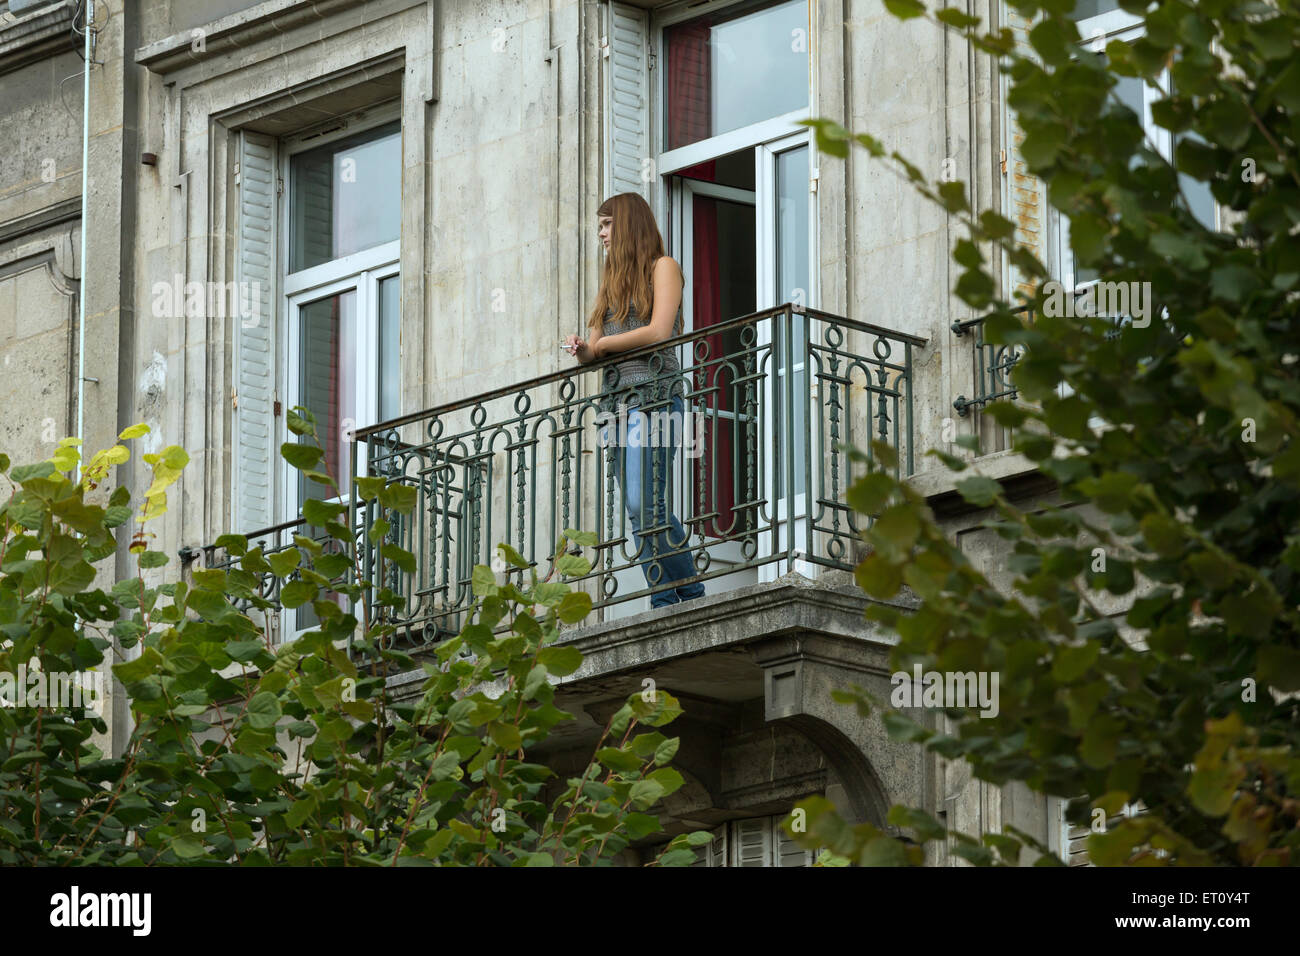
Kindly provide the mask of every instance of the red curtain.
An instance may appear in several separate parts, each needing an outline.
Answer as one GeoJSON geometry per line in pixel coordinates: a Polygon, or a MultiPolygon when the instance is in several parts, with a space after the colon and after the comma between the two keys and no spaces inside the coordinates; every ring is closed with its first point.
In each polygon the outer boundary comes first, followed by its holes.
{"type": "MultiPolygon", "coordinates": [[[[711,18],[705,17],[667,30],[667,146],[672,149],[708,138],[712,134],[711,101],[711,18]]],[[[733,531],[735,496],[731,420],[718,418],[711,413],[731,410],[732,377],[715,364],[710,364],[702,382],[693,378],[693,385],[719,389],[717,393],[708,393],[706,412],[704,455],[694,461],[697,489],[703,488],[703,513],[717,511],[718,517],[698,524],[697,533],[718,537],[733,531]]],[[[717,201],[697,194],[693,202],[692,244],[694,328],[701,329],[730,318],[721,314],[717,201]]],[[[716,182],[716,161],[711,159],[675,172],[678,177],[716,182]]],[[[715,362],[724,354],[723,336],[713,333],[703,340],[707,347],[706,361],[715,362]]]]}
{"type": "Polygon", "coordinates": [[[710,22],[705,18],[671,28],[667,33],[667,95],[668,99],[667,148],[673,149],[707,138],[711,131],[711,99],[710,22]]]}
{"type": "MultiPolygon", "coordinates": [[[[703,487],[703,513],[717,512],[719,516],[705,523],[700,532],[718,538],[734,532],[734,482],[732,420],[717,417],[716,412],[732,411],[733,374],[719,363],[725,348],[722,334],[714,333],[702,339],[707,349],[704,358],[708,363],[701,383],[699,376],[692,381],[696,387],[717,388],[717,392],[706,392],[705,410],[708,414],[705,421],[703,455],[695,461],[697,487],[703,487]]],[[[696,330],[714,325],[730,317],[721,315],[717,202],[710,198],[696,195],[693,204],[692,240],[694,273],[692,291],[694,323],[696,330]]]]}

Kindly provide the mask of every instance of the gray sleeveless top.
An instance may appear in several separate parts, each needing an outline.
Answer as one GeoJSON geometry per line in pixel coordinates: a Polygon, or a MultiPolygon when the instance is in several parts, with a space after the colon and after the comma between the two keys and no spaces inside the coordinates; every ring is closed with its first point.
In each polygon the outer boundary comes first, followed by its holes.
{"type": "MultiPolygon", "coordinates": [[[[657,384],[653,387],[641,388],[642,401],[654,401],[674,395],[684,398],[684,383],[675,347],[668,347],[652,353],[617,363],[605,368],[602,394],[617,393],[617,401],[626,402],[630,399],[629,388],[654,380],[657,384]],[[653,356],[661,356],[662,365],[656,371],[652,371],[650,363],[653,356]],[[617,368],[617,384],[613,372],[617,368]]],[[[607,308],[602,336],[613,335],[643,327],[649,322],[638,319],[635,304],[629,303],[629,313],[623,322],[615,320],[612,308],[607,308]]],[[[674,334],[680,334],[682,321],[680,305],[674,320],[674,334]]]]}

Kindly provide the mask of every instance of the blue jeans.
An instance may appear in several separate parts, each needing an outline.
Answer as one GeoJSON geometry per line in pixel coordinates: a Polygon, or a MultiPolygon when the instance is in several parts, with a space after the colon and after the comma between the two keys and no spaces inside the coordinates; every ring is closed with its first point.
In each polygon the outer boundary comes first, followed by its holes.
{"type": "Polygon", "coordinates": [[[669,410],[660,405],[646,413],[637,406],[629,406],[627,417],[627,441],[614,449],[615,473],[619,483],[637,551],[635,560],[639,561],[649,587],[656,590],[650,595],[651,607],[659,607],[692,599],[706,594],[703,582],[695,582],[677,587],[668,586],[673,582],[694,576],[697,572],[687,548],[688,534],[666,504],[666,489],[676,447],[680,443],[683,418],[683,401],[674,394],[669,410]],[[648,527],[653,530],[643,538],[641,530],[648,527]]]}

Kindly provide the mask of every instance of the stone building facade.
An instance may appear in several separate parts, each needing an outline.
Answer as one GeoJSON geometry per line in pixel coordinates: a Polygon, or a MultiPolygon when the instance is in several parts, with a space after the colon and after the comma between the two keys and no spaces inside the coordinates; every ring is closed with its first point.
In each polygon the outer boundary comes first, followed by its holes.
{"type": "MultiPolygon", "coordinates": [[[[597,528],[595,614],[569,636],[587,657],[559,696],[580,718],[552,743],[555,762],[582,760],[613,703],[650,680],[684,700],[678,765],[689,782],[663,810],[678,825],[717,828],[702,865],[805,865],[774,825],[800,797],[823,792],[853,818],[881,823],[891,803],[919,804],[969,834],[1016,824],[1068,856],[1059,807],[1016,787],[993,788],[886,736],[880,720],[831,701],[831,691],[857,684],[889,697],[889,640],[862,617],[867,599],[851,580],[856,544],[843,498],[851,466],[833,444],[884,436],[900,451],[900,466],[981,566],[998,574],[1005,556],[922,451],[973,431],[982,443],[977,467],[1025,498],[1052,493],[978,410],[1000,385],[972,315],[950,294],[956,223],[858,148],[842,159],[819,153],[802,118],[824,116],[878,137],[931,175],[966,180],[975,206],[1011,214],[1043,257],[1076,282],[1039,184],[1026,175],[994,62],[926,23],[899,23],[875,0],[637,0],[101,0],[0,2],[0,445],[16,462],[44,459],[66,433],[97,449],[137,420],[151,425],[145,450],[178,443],[193,459],[155,530],[158,548],[208,562],[221,533],[263,531],[271,546],[289,539],[304,488],[277,458],[288,408],[305,403],[320,412],[327,459],[345,474],[356,462],[418,484],[425,522],[402,531],[423,566],[406,587],[414,607],[405,636],[426,647],[462,607],[467,569],[504,539],[540,561],[556,527],[597,528]],[[709,594],[691,603],[650,608],[602,450],[590,438],[600,381],[557,347],[568,333],[582,334],[601,276],[596,207],[622,191],[644,195],[686,277],[684,359],[706,452],[674,459],[674,496],[709,594]],[[89,5],[93,60],[83,112],[83,46],[89,5]]],[[[1128,29],[1112,3],[1085,10],[1102,37],[1128,29]]],[[[977,0],[970,11],[1024,32],[996,0],[977,0]]],[[[280,639],[304,623],[287,614],[273,623],[280,639]]],[[[129,727],[119,699],[113,731],[129,727]]],[[[138,455],[128,481],[142,487],[138,455]]]]}

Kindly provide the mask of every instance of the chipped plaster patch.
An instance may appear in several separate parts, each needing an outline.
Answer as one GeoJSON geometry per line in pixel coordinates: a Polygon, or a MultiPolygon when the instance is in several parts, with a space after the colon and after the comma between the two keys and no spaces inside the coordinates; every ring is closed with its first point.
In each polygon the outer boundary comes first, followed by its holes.
{"type": "Polygon", "coordinates": [[[140,378],[140,391],[141,395],[140,408],[141,418],[150,428],[150,432],[142,437],[145,453],[158,453],[161,443],[160,428],[166,381],[166,361],[160,353],[155,350],[149,363],[145,366],[140,378]]]}

